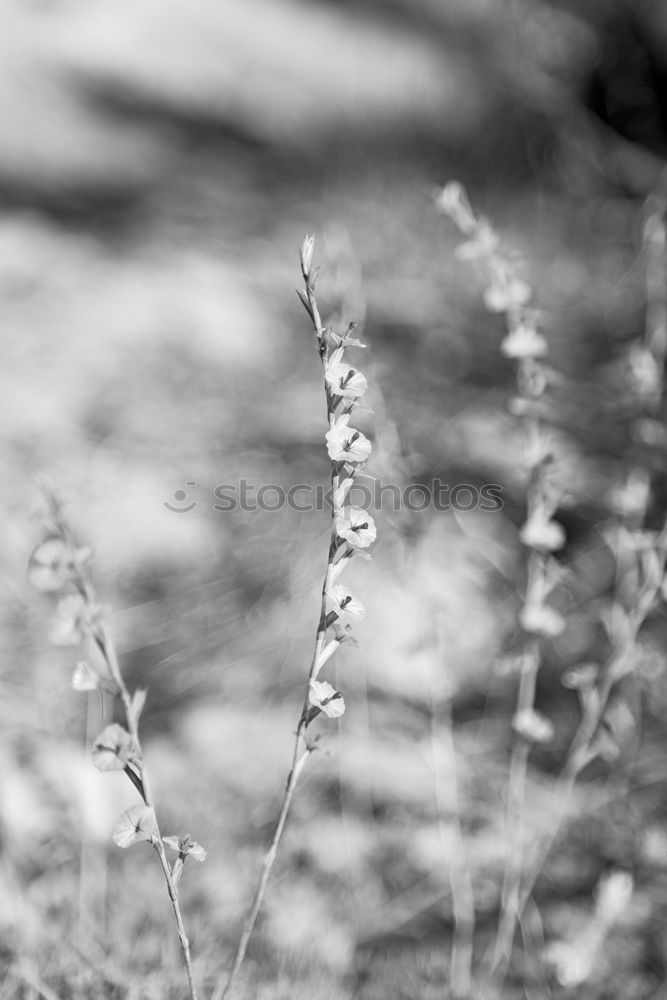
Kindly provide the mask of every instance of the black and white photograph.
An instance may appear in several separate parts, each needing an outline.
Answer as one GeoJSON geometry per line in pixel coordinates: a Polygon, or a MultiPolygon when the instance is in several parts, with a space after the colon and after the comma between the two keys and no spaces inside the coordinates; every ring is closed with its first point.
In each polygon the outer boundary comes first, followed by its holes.
{"type": "Polygon", "coordinates": [[[0,0],[0,1000],[667,1000],[667,0],[0,0]]]}

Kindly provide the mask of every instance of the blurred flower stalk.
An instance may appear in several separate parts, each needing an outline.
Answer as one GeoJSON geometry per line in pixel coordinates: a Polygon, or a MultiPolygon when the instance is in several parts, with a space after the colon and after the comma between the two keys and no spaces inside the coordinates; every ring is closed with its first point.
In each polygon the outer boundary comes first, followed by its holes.
{"type": "Polygon", "coordinates": [[[664,369],[667,351],[667,201],[658,191],[647,199],[643,237],[643,252],[646,286],[646,319],[643,334],[630,346],[624,367],[627,406],[632,416],[631,435],[636,445],[638,461],[608,497],[612,515],[604,531],[615,561],[615,588],[602,622],[609,637],[609,652],[604,663],[581,663],[565,672],[561,683],[578,694],[581,716],[555,789],[555,800],[560,803],[561,815],[539,841],[521,891],[520,910],[525,905],[559,828],[564,809],[581,771],[598,758],[610,765],[622,763],[634,747],[638,736],[635,701],[631,693],[637,688],[643,655],[640,634],[648,617],[667,596],[665,569],[667,558],[667,519],[660,515],[661,526],[649,528],[651,489],[654,468],[663,468],[666,436],[661,414],[664,398],[664,369]]]}
{"type": "Polygon", "coordinates": [[[547,600],[561,579],[561,570],[552,553],[565,546],[565,531],[553,517],[562,497],[548,475],[554,458],[543,424],[546,392],[557,376],[543,361],[548,352],[548,342],[539,328],[540,313],[530,305],[533,289],[518,277],[499,249],[499,238],[486,220],[475,216],[463,187],[453,181],[440,192],[436,206],[452,219],[466,240],[455,252],[460,260],[479,262],[487,284],[482,297],[488,312],[504,315],[507,332],[499,347],[502,354],[516,364],[516,394],[510,401],[510,410],[523,424],[523,453],[526,476],[526,520],[518,536],[527,550],[525,594],[518,620],[526,636],[521,656],[517,703],[512,722],[515,735],[510,766],[505,866],[501,896],[501,914],[491,968],[491,976],[499,990],[510,956],[520,910],[520,891],[523,868],[525,829],[525,800],[528,760],[532,745],[551,742],[554,732],[552,723],[535,709],[536,682],[541,662],[542,641],[558,635],[565,629],[565,619],[547,600]]]}
{"type": "Polygon", "coordinates": [[[113,834],[113,841],[122,849],[144,841],[154,847],[159,858],[175,916],[180,944],[186,969],[191,1000],[197,999],[190,949],[179,901],[179,883],[185,861],[189,857],[202,863],[206,856],[205,850],[188,836],[162,836],[157,820],[139,733],[139,725],[147,691],[138,688],[131,695],[121,673],[115,648],[105,623],[105,609],[98,604],[91,577],[91,550],[77,545],[57,499],[50,490],[45,490],[48,507],[44,538],[31,555],[28,573],[30,582],[38,591],[58,597],[56,616],[49,632],[49,638],[55,645],[68,647],[87,642],[89,647],[88,660],[79,660],[73,671],[72,685],[76,691],[107,693],[120,700],[125,714],[126,728],[117,723],[108,726],[96,737],[92,750],[93,763],[100,772],[123,771],[139,793],[142,801],[129,808],[120,819],[113,834]],[[168,860],[167,848],[178,855],[173,864],[168,860]]]}
{"type": "Polygon", "coordinates": [[[565,684],[578,690],[582,711],[582,719],[570,749],[565,767],[565,778],[573,781],[588,764],[598,756],[612,763],[621,756],[636,733],[635,721],[622,693],[621,682],[635,671],[640,656],[639,633],[647,618],[665,592],[664,582],[667,551],[667,519],[663,518],[659,530],[649,529],[649,523],[653,466],[662,467],[666,435],[660,416],[664,394],[664,369],[667,352],[667,234],[665,223],[667,203],[657,192],[647,200],[643,239],[646,292],[646,318],[644,332],[630,347],[625,371],[629,409],[633,415],[631,436],[637,447],[637,462],[620,485],[611,490],[609,501],[613,514],[605,533],[615,557],[616,581],[613,601],[603,622],[609,635],[611,651],[604,666],[593,665],[593,671],[587,674],[570,672],[565,684]]]}
{"type": "Polygon", "coordinates": [[[556,377],[543,361],[549,347],[538,327],[538,313],[528,307],[532,289],[515,275],[498,252],[499,240],[487,221],[476,217],[461,186],[452,182],[439,193],[437,206],[452,218],[467,240],[457,251],[459,259],[479,261],[489,282],[483,297],[488,311],[504,313],[508,332],[501,344],[501,354],[515,361],[518,392],[509,407],[524,423],[527,473],[527,518],[519,537],[528,550],[526,592],[519,618],[526,637],[522,658],[508,791],[508,833],[500,918],[489,979],[490,995],[498,995],[510,960],[516,928],[560,826],[565,805],[581,772],[598,757],[611,764],[625,756],[636,735],[636,721],[623,687],[636,670],[641,654],[639,639],[641,628],[660,599],[667,597],[665,566],[667,555],[667,520],[658,528],[648,528],[652,473],[664,450],[666,434],[660,417],[664,398],[664,369],[667,352],[667,201],[658,193],[648,199],[643,236],[647,301],[645,333],[630,347],[625,363],[626,397],[632,418],[631,432],[638,449],[638,460],[625,479],[611,491],[609,502],[613,513],[605,533],[616,560],[616,589],[603,621],[609,637],[610,651],[605,664],[582,663],[567,670],[561,679],[564,686],[577,692],[581,716],[554,791],[560,814],[525,858],[525,796],[528,758],[532,744],[551,742],[554,732],[552,723],[535,710],[535,690],[543,640],[561,634],[566,621],[546,600],[562,577],[562,570],[551,554],[565,545],[565,532],[553,516],[562,497],[551,487],[548,474],[553,458],[542,428],[545,392],[556,377]]]}
{"type": "Polygon", "coordinates": [[[313,656],[307,679],[305,696],[295,735],[292,763],[274,835],[264,860],[258,885],[245,922],[229,976],[218,985],[212,1000],[223,1000],[230,992],[243,961],[262,903],[281,840],[297,784],[310,755],[317,747],[319,736],[310,737],[309,727],[319,716],[335,720],[344,714],[345,702],[342,693],[320,675],[338,649],[345,643],[355,644],[352,624],[365,616],[364,606],[339,579],[353,556],[371,558],[365,551],[376,539],[375,523],[368,512],[346,502],[356,474],[363,468],[371,452],[371,442],[350,423],[368,386],[365,376],[346,361],[346,349],[365,347],[354,335],[356,324],[351,324],[342,336],[322,323],[315,292],[319,267],[313,267],[314,237],[308,235],[301,246],[300,263],[305,288],[297,293],[313,325],[317,350],[322,364],[329,430],[324,435],[331,466],[332,521],[327,565],[321,595],[321,603],[313,656]]]}

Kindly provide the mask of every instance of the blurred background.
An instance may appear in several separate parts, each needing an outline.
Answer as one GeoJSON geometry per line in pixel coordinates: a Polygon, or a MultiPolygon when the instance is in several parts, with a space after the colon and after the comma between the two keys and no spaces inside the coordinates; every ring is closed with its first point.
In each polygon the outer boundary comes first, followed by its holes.
{"type": "MultiPolygon", "coordinates": [[[[312,647],[329,534],[328,513],[216,511],[215,487],[244,478],[255,485],[328,482],[321,371],[307,317],[297,301],[298,249],[306,231],[317,234],[322,313],[362,325],[370,407],[362,429],[376,441],[369,472],[391,483],[501,484],[503,511],[380,513],[372,563],[354,562],[346,579],[369,612],[357,630],[360,646],[338,654],[334,675],[349,705],[343,720],[329,723],[301,787],[240,984],[240,997],[425,1000],[445,996],[453,918],[448,872],[458,813],[467,842],[477,908],[480,955],[494,928],[504,853],[503,807],[520,636],[515,626],[524,557],[516,535],[524,516],[519,430],[507,411],[514,368],[497,353],[504,323],[484,313],[480,274],[452,256],[459,237],[433,207],[434,192],[452,177],[466,184],[476,209],[491,218],[546,317],[551,363],[564,378],[554,391],[554,437],[568,501],[560,516],[570,539],[561,559],[574,570],[556,601],[569,626],[546,650],[537,703],[555,724],[556,738],[532,763],[528,796],[535,817],[554,807],[548,791],[577,723],[577,698],[558,683],[564,669],[602,654],[597,605],[614,581],[600,529],[609,515],[606,493],[636,458],[618,370],[646,321],[641,228],[645,198],[658,184],[667,151],[667,6],[649,0],[198,0],[85,0],[0,0],[0,361],[2,477],[0,647],[0,997],[166,999],[184,996],[178,944],[158,866],[143,844],[124,853],[110,843],[115,821],[137,795],[123,776],[95,772],[87,748],[100,727],[100,699],[70,689],[77,651],[48,644],[52,603],[29,588],[24,566],[40,536],[38,476],[51,477],[79,539],[94,550],[94,575],[129,685],[148,687],[143,738],[164,833],[189,833],[209,850],[207,863],[185,872],[181,890],[199,979],[208,994],[231,957],[280,802],[312,647]]],[[[667,866],[664,623],[658,615],[647,630],[642,695],[634,699],[629,753],[586,778],[535,891],[539,911],[523,934],[524,957],[508,976],[505,996],[649,997],[657,994],[667,963],[667,866]],[[574,990],[545,958],[550,942],[569,947],[591,921],[593,888],[608,869],[631,871],[636,888],[620,929],[586,981],[574,990]]]]}

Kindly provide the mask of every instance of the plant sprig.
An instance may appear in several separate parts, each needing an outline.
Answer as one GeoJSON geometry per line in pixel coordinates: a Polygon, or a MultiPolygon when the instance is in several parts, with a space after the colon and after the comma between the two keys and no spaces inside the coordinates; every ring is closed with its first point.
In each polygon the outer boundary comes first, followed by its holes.
{"type": "Polygon", "coordinates": [[[96,738],[92,748],[93,763],[101,772],[124,771],[141,798],[141,802],[129,808],[120,819],[112,838],[118,847],[127,848],[137,843],[147,842],[155,849],[162,869],[173,910],[188,981],[190,1000],[198,1000],[189,944],[179,900],[179,882],[187,857],[203,862],[207,852],[188,836],[163,836],[158,823],[139,731],[140,718],[146,699],[146,690],[138,689],[131,694],[121,672],[115,647],[106,624],[104,608],[98,603],[91,575],[91,550],[77,545],[60,503],[51,490],[45,490],[48,507],[45,536],[30,557],[28,572],[30,582],[38,590],[58,597],[57,613],[49,634],[51,641],[58,646],[76,646],[86,641],[91,646],[89,660],[79,660],[73,672],[72,685],[77,690],[107,692],[120,700],[124,711],[126,728],[117,723],[107,726],[96,738]],[[168,859],[167,849],[176,851],[177,857],[172,865],[168,859]]]}
{"type": "Polygon", "coordinates": [[[342,336],[322,322],[315,291],[319,267],[313,268],[314,236],[306,236],[300,251],[300,266],[305,288],[297,293],[313,325],[317,351],[322,363],[328,422],[326,444],[331,463],[332,518],[327,565],[323,582],[314,651],[307,677],[305,696],[296,730],[291,766],[276,827],[262,866],[259,882],[245,921],[230,973],[214,992],[212,1000],[224,1000],[230,992],[243,961],[262,903],[281,840],[298,781],[311,754],[317,747],[317,737],[309,738],[309,728],[317,717],[338,718],[346,711],[342,693],[320,676],[331,658],[344,643],[355,643],[351,624],[366,615],[363,605],[340,580],[342,572],[355,555],[367,555],[364,551],[376,538],[376,529],[372,517],[364,510],[346,502],[356,475],[371,454],[371,442],[349,422],[367,387],[366,376],[345,361],[345,350],[365,347],[354,335],[357,324],[351,323],[342,336]]]}

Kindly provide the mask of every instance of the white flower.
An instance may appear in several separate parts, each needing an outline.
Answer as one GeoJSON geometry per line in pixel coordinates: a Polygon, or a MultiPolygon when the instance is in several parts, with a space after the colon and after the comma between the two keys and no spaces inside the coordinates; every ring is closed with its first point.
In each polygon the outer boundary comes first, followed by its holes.
{"type": "Polygon", "coordinates": [[[344,461],[352,463],[361,463],[366,461],[371,453],[372,447],[370,441],[360,432],[354,428],[349,427],[349,414],[338,418],[326,435],[328,454],[333,461],[344,461]]]}
{"type": "Polygon", "coordinates": [[[376,540],[376,528],[372,517],[362,508],[352,506],[345,509],[336,522],[336,531],[338,536],[346,541],[355,548],[366,548],[376,540]]]}
{"type": "Polygon", "coordinates": [[[30,557],[28,572],[28,578],[33,587],[42,592],[54,592],[60,590],[71,577],[73,568],[71,553],[64,541],[58,535],[48,538],[34,550],[30,557]]]}
{"type": "Polygon", "coordinates": [[[334,362],[328,364],[325,370],[325,381],[330,390],[334,395],[355,401],[364,394],[367,388],[367,381],[364,375],[343,362],[334,362]]]}
{"type": "Polygon", "coordinates": [[[486,289],[483,294],[484,303],[490,312],[506,312],[514,307],[526,305],[531,296],[531,288],[527,283],[516,279],[495,282],[486,289]]]}
{"type": "Polygon", "coordinates": [[[555,610],[547,605],[525,605],[520,614],[520,623],[527,632],[550,637],[555,637],[564,631],[566,624],[565,619],[555,610]]]}
{"type": "Polygon", "coordinates": [[[155,817],[152,810],[142,804],[138,804],[129,808],[120,819],[113,834],[113,840],[120,848],[127,848],[135,843],[152,840],[156,830],[155,817]]]}
{"type": "Polygon", "coordinates": [[[535,329],[532,325],[522,322],[512,329],[506,338],[501,342],[500,351],[506,358],[517,359],[544,357],[548,352],[548,344],[546,338],[535,329]]]}
{"type": "Polygon", "coordinates": [[[191,857],[196,861],[200,863],[204,862],[207,856],[207,852],[201,845],[193,841],[189,834],[184,837],[172,836],[167,836],[163,837],[163,842],[166,846],[182,855],[186,855],[191,857]]]}
{"type": "Polygon", "coordinates": [[[521,529],[519,536],[523,544],[533,549],[549,551],[555,551],[560,549],[564,546],[566,539],[565,531],[559,523],[548,518],[541,512],[531,516],[521,529]]]}
{"type": "Polygon", "coordinates": [[[366,611],[362,603],[352,595],[350,591],[343,585],[338,584],[331,587],[328,592],[328,596],[333,604],[333,609],[337,614],[339,618],[360,620],[365,616],[366,611]]]}
{"type": "Polygon", "coordinates": [[[134,746],[130,735],[120,724],[112,724],[104,729],[102,733],[98,736],[92,749],[93,764],[99,771],[106,772],[116,770],[124,770],[134,755],[134,746]]]}
{"type": "Polygon", "coordinates": [[[435,204],[439,210],[449,215],[460,230],[466,235],[472,235],[477,225],[477,221],[472,210],[466,193],[462,185],[453,181],[444,186],[436,197],[435,204]]]}
{"type": "Polygon", "coordinates": [[[332,685],[327,682],[319,682],[311,679],[309,687],[309,701],[312,706],[319,709],[326,715],[331,718],[337,718],[343,715],[345,710],[345,703],[342,694],[334,689],[332,685]]]}
{"type": "Polygon", "coordinates": [[[533,709],[525,709],[516,713],[512,721],[513,729],[525,739],[531,742],[538,743],[549,743],[553,739],[554,733],[554,727],[551,721],[533,709]]]}

